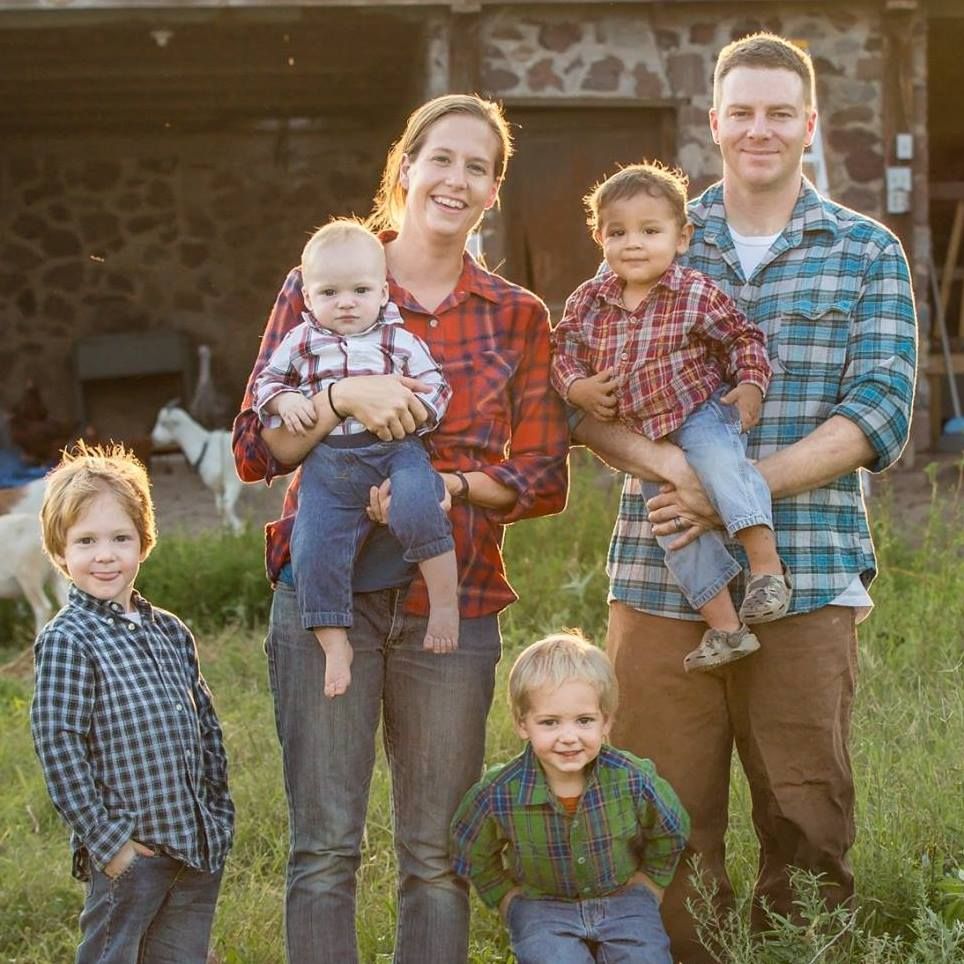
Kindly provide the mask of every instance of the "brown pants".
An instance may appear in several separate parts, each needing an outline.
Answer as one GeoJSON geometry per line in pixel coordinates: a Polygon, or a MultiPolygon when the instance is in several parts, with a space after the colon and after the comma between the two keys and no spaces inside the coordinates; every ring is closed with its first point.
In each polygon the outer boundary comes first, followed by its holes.
{"type": "MultiPolygon", "coordinates": [[[[760,846],[753,919],[757,927],[765,921],[757,902],[762,898],[780,914],[793,914],[788,868],[797,866],[825,876],[824,898],[830,907],[852,899],[853,878],[847,855],[854,839],[854,791],[848,744],[856,675],[856,633],[853,609],[833,606],[754,627],[762,647],[757,653],[712,673],[684,674],[683,657],[697,646],[706,628],[703,623],[651,616],[617,602],[611,604],[607,644],[620,686],[620,704],[612,734],[613,744],[652,759],[661,775],[671,783],[690,815],[693,829],[684,861],[698,855],[705,881],[717,886],[716,903],[720,912],[733,904],[733,892],[724,866],[731,754],[735,744],[750,787],[753,822],[760,846]]],[[[715,960],[698,943],[686,900],[695,897],[687,867],[682,864],[662,904],[663,919],[672,942],[674,958],[687,964],[701,964],[715,960]]]]}

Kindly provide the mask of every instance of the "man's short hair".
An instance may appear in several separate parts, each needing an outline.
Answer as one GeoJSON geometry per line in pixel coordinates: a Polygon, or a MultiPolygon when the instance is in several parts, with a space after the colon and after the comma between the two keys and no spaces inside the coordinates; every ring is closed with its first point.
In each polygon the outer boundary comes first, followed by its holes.
{"type": "Polygon", "coordinates": [[[60,463],[48,474],[41,512],[41,522],[44,551],[65,575],[69,575],[57,560],[65,555],[67,533],[96,498],[106,492],[117,498],[132,522],[140,538],[142,556],[146,558],[156,543],[156,525],[148,475],[144,466],[131,451],[118,444],[107,446],[88,446],[81,440],[70,451],[64,451],[60,463]]]}
{"type": "Polygon", "coordinates": [[[803,84],[805,106],[810,111],[816,104],[814,71],[810,54],[783,37],[767,32],[760,32],[736,40],[725,46],[718,56],[714,72],[713,98],[714,106],[719,106],[722,83],[727,74],[739,67],[747,67],[757,69],[783,69],[798,74],[803,84]]]}
{"type": "Polygon", "coordinates": [[[630,199],[640,194],[645,194],[655,198],[663,198],[669,202],[677,221],[681,227],[687,223],[687,193],[688,179],[681,169],[673,169],[657,161],[644,161],[637,164],[629,165],[597,184],[583,199],[587,214],[587,222],[594,237],[600,232],[603,221],[603,212],[606,206],[615,202],[630,199]]]}
{"type": "Polygon", "coordinates": [[[508,685],[508,700],[513,719],[519,723],[531,709],[531,692],[544,687],[556,688],[567,682],[575,680],[587,683],[595,689],[598,695],[600,710],[604,716],[612,718],[618,703],[618,686],[612,664],[606,653],[575,632],[561,632],[549,636],[530,645],[517,658],[509,674],[508,685]]]}

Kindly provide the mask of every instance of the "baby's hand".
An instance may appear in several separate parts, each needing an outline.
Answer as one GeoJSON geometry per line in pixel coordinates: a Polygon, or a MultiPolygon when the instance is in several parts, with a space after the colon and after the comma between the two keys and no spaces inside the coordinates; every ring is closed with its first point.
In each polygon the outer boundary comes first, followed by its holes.
{"type": "Polygon", "coordinates": [[[285,427],[292,433],[296,435],[302,435],[316,423],[317,416],[313,402],[296,392],[286,392],[278,396],[277,407],[277,413],[281,418],[285,427]]]}
{"type": "Polygon", "coordinates": [[[617,382],[613,377],[612,368],[607,368],[594,375],[576,380],[569,388],[568,401],[598,419],[604,421],[612,420],[616,417],[618,404],[616,396],[617,382]]]}
{"type": "Polygon", "coordinates": [[[740,415],[742,432],[748,431],[756,425],[760,419],[763,397],[762,391],[755,385],[748,383],[741,383],[722,397],[721,401],[725,404],[735,405],[740,415]]]}

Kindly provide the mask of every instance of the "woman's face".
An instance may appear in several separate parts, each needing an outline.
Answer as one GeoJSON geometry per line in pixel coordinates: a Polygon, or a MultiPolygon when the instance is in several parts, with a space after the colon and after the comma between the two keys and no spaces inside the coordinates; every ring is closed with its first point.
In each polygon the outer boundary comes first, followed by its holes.
{"type": "Polygon", "coordinates": [[[438,120],[429,129],[416,156],[407,155],[403,158],[399,182],[406,192],[404,214],[406,228],[417,227],[428,234],[464,239],[485,211],[495,203],[499,186],[496,174],[499,138],[485,121],[467,114],[453,113],[438,120]]]}

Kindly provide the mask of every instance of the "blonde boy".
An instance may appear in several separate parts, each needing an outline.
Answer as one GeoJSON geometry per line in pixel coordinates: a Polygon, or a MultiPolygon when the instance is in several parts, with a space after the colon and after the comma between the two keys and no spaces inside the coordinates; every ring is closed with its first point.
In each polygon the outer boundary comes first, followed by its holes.
{"type": "Polygon", "coordinates": [[[324,391],[337,416],[337,381],[353,375],[395,374],[416,379],[428,390],[418,395],[430,416],[415,434],[387,443],[349,416],[304,457],[298,508],[291,539],[293,577],[304,628],[313,632],[325,655],[325,696],[341,696],[350,684],[353,653],[346,629],[353,624],[351,576],[356,552],[367,536],[370,489],[391,480],[391,504],[387,524],[402,546],[405,561],[418,564],[429,596],[430,613],[423,646],[439,654],[453,652],[458,643],[458,574],[451,525],[440,504],[446,493],[440,475],[433,470],[422,436],[439,426],[452,392],[424,342],[405,328],[399,310],[389,301],[385,249],[377,237],[358,222],[338,218],[314,232],[302,252],[303,293],[306,307],[302,323],[292,328],[272,355],[254,386],[254,407],[265,425],[264,438],[276,433],[305,434],[317,420],[311,397],[324,391]]]}
{"type": "Polygon", "coordinates": [[[619,695],[612,666],[604,653],[577,635],[562,632],[530,645],[517,659],[509,675],[509,702],[516,730],[529,745],[518,757],[492,769],[467,794],[453,819],[452,834],[455,871],[472,882],[484,903],[501,911],[519,964],[562,964],[593,959],[616,960],[646,964],[670,964],[669,943],[658,913],[661,893],[672,879],[687,839],[689,820],[671,787],[657,775],[652,763],[605,744],[619,695]]]}
{"type": "MultiPolygon", "coordinates": [[[[759,649],[759,641],[748,626],[778,619],[788,611],[792,584],[776,550],[769,487],[745,455],[747,432],[757,423],[771,373],[763,334],[710,279],[675,262],[687,250],[694,229],[686,217],[686,176],[654,162],[627,166],[601,183],[585,198],[591,229],[610,270],[583,283],[568,299],[562,320],[553,333],[552,381],[559,394],[571,404],[601,420],[618,420],[653,441],[665,439],[680,446],[726,528],[746,552],[751,577],[738,613],[727,587],[742,568],[717,532],[707,532],[684,547],[675,542],[690,525],[679,516],[675,534],[658,537],[666,565],[690,604],[708,626],[699,646],[684,658],[685,670],[706,671],[744,657],[759,649]]],[[[616,527],[639,527],[645,520],[622,505],[616,527]]],[[[657,483],[643,482],[647,499],[660,493],[657,483]]]]}
{"type": "Polygon", "coordinates": [[[233,838],[234,808],[228,791],[226,756],[209,689],[200,674],[194,637],[176,616],[152,606],[133,589],[139,566],[156,544],[154,513],[145,468],[123,447],[89,448],[81,444],[49,474],[41,515],[44,549],[72,584],[67,604],[42,631],[35,642],[36,687],[30,713],[34,743],[53,804],[72,830],[73,876],[88,883],[76,963],[125,964],[135,960],[205,964],[224,861],[233,838]]]}

